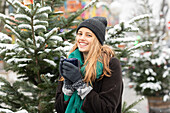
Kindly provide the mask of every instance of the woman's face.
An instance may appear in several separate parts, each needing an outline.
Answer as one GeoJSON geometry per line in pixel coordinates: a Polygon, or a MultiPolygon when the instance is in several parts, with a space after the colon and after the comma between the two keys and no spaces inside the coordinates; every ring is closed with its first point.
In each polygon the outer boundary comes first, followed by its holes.
{"type": "Polygon", "coordinates": [[[95,34],[89,29],[84,27],[83,27],[79,29],[76,36],[77,43],[79,50],[80,51],[86,53],[88,53],[90,49],[90,48],[93,43],[94,38],[96,38],[95,34]]]}

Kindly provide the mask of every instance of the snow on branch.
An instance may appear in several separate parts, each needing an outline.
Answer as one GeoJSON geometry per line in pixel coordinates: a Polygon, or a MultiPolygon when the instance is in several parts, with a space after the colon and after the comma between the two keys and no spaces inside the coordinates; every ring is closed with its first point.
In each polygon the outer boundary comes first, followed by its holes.
{"type": "Polygon", "coordinates": [[[44,61],[54,66],[58,65],[53,61],[48,59],[47,59],[43,59],[44,61]]]}
{"type": "Polygon", "coordinates": [[[15,44],[8,44],[0,43],[0,54],[4,52],[4,51],[11,50],[13,49],[14,45],[15,44]]]}
{"type": "Polygon", "coordinates": [[[47,38],[51,37],[54,33],[58,32],[59,28],[53,28],[50,32],[46,33],[45,36],[47,38]]]}
{"type": "Polygon", "coordinates": [[[27,64],[19,64],[18,67],[23,67],[27,66],[27,64]]]}
{"type": "Polygon", "coordinates": [[[145,41],[147,42],[142,42],[138,44],[137,45],[132,47],[128,49],[129,51],[134,50],[135,50],[140,47],[143,47],[147,45],[151,45],[153,43],[149,41],[145,41]]]}
{"type": "Polygon", "coordinates": [[[135,22],[145,18],[149,18],[152,17],[152,14],[142,14],[144,15],[140,15],[135,17],[131,19],[128,23],[131,24],[135,22]]]}
{"type": "Polygon", "coordinates": [[[45,31],[47,31],[46,27],[43,25],[38,25],[34,26],[34,31],[42,29],[45,31]]]}
{"type": "Polygon", "coordinates": [[[93,5],[96,1],[97,0],[92,0],[89,4],[84,7],[84,9],[88,8],[88,7],[93,5]]]}
{"type": "Polygon", "coordinates": [[[0,112],[5,113],[28,113],[28,111],[24,110],[22,110],[15,112],[10,111],[12,110],[0,108],[0,112]]]}
{"type": "Polygon", "coordinates": [[[8,60],[7,59],[7,63],[11,64],[9,63],[13,62],[17,63],[22,62],[27,62],[32,60],[33,59],[23,58],[13,58],[15,57],[12,58],[8,60]]]}
{"type": "Polygon", "coordinates": [[[31,29],[31,26],[28,24],[21,24],[17,27],[20,29],[31,29]]]}
{"type": "Polygon", "coordinates": [[[36,15],[32,18],[36,19],[47,18],[48,18],[48,14],[47,13],[43,13],[41,14],[36,15]]]}
{"type": "Polygon", "coordinates": [[[16,0],[6,0],[11,3],[16,0]]]}
{"type": "Polygon", "coordinates": [[[12,56],[16,54],[17,53],[11,52],[10,53],[6,53],[6,56],[12,56]]]}
{"type": "Polygon", "coordinates": [[[45,76],[50,77],[54,77],[56,75],[48,73],[46,74],[45,75],[45,76]]]}
{"type": "Polygon", "coordinates": [[[170,76],[170,67],[163,73],[162,77],[165,78],[169,76],[170,76]]]}
{"type": "Polygon", "coordinates": [[[0,13],[0,19],[3,18],[1,19],[5,19],[9,16],[3,15],[5,14],[0,13]]]}
{"type": "Polygon", "coordinates": [[[44,42],[45,40],[43,37],[39,36],[35,36],[36,43],[38,41],[44,42]]]}
{"type": "Polygon", "coordinates": [[[43,7],[39,9],[38,8],[37,14],[47,13],[52,11],[51,8],[52,7],[47,6],[49,7],[43,7]]]}
{"type": "Polygon", "coordinates": [[[11,37],[9,37],[9,36],[5,34],[0,32],[0,41],[6,41],[7,40],[12,41],[11,37]]]}
{"type": "Polygon", "coordinates": [[[55,12],[55,14],[64,14],[64,12],[62,11],[59,11],[55,12]]]}
{"type": "Polygon", "coordinates": [[[15,17],[15,19],[20,20],[22,21],[23,19],[29,21],[27,22],[31,22],[31,18],[28,16],[24,14],[16,14],[15,17]]]}
{"type": "Polygon", "coordinates": [[[56,36],[51,36],[50,40],[51,39],[59,41],[63,41],[62,37],[55,35],[56,36]]]}
{"type": "Polygon", "coordinates": [[[51,49],[45,49],[44,51],[47,53],[51,52],[53,50],[51,49]]]}
{"type": "Polygon", "coordinates": [[[48,21],[35,20],[33,22],[34,25],[43,25],[48,26],[48,21]]]}
{"type": "Polygon", "coordinates": [[[26,11],[27,12],[31,13],[31,9],[30,9],[26,6],[24,5],[20,2],[16,0],[13,2],[13,4],[14,6],[19,7],[26,11]]]}
{"type": "Polygon", "coordinates": [[[116,24],[114,27],[109,29],[108,32],[108,38],[111,38],[111,36],[118,36],[116,35],[121,36],[123,33],[128,32],[138,32],[139,30],[139,28],[135,27],[127,22],[121,22],[120,24],[116,24]]]}
{"type": "Polygon", "coordinates": [[[6,28],[10,30],[19,38],[20,38],[20,35],[10,26],[6,24],[4,27],[5,28],[6,28]]]}
{"type": "Polygon", "coordinates": [[[123,38],[119,38],[106,40],[108,42],[115,43],[128,42],[132,42],[136,41],[136,39],[132,37],[127,37],[123,38]]]}
{"type": "Polygon", "coordinates": [[[127,22],[124,23],[124,27],[125,29],[129,29],[129,31],[131,31],[135,32],[139,31],[139,28],[135,27],[127,22]]]}
{"type": "Polygon", "coordinates": [[[155,82],[157,83],[149,82],[148,83],[144,83],[140,84],[140,88],[141,87],[143,91],[148,88],[149,89],[155,90],[156,91],[161,90],[161,82],[155,82]]]}
{"type": "Polygon", "coordinates": [[[116,24],[114,27],[108,30],[108,34],[113,34],[113,35],[117,33],[117,31],[120,31],[121,29],[121,28],[120,24],[116,24]]]}
{"type": "Polygon", "coordinates": [[[164,57],[160,56],[158,58],[152,59],[151,58],[151,62],[153,65],[157,64],[158,65],[165,64],[165,66],[167,62],[166,61],[164,57]]]}

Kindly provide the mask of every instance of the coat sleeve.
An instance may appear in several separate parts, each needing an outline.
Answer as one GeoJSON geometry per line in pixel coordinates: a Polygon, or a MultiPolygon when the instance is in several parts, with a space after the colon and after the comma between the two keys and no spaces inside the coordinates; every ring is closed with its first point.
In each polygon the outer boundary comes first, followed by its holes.
{"type": "Polygon", "coordinates": [[[55,105],[55,109],[57,112],[58,113],[65,113],[66,105],[67,107],[67,102],[64,101],[64,95],[62,91],[63,82],[61,81],[59,81],[58,84],[56,92],[55,105]]]}
{"type": "Polygon", "coordinates": [[[123,88],[121,68],[119,60],[115,58],[111,58],[109,65],[110,70],[111,68],[112,74],[111,72],[111,77],[103,77],[101,86],[101,90],[97,93],[96,91],[92,90],[86,97],[81,108],[82,109],[87,113],[117,113],[118,110],[118,113],[121,113],[121,111],[116,109],[121,109],[120,106],[121,106],[122,90],[123,88]]]}

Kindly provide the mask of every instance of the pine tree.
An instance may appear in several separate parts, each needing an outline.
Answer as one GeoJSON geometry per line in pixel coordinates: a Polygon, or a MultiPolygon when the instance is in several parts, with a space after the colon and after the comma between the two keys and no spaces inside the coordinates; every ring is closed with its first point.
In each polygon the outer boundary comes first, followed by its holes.
{"type": "Polygon", "coordinates": [[[69,48],[71,45],[68,38],[66,41],[66,37],[71,34],[73,35],[73,30],[65,32],[61,32],[60,29],[66,29],[70,28],[75,25],[74,20],[85,10],[93,5],[96,1],[92,1],[89,5],[73,14],[67,19],[62,16],[60,11],[54,13],[50,6],[46,5],[43,1],[32,4],[30,9],[22,4],[18,1],[14,1],[10,0],[12,1],[8,1],[16,10],[16,12],[7,16],[3,14],[0,14],[0,18],[5,24],[5,29],[8,29],[16,38],[16,42],[12,45],[12,38],[1,32],[0,41],[0,54],[4,60],[7,64],[6,71],[11,70],[17,73],[19,79],[12,84],[8,82],[8,81],[1,77],[0,80],[1,85],[0,92],[3,95],[0,95],[0,108],[8,109],[14,111],[21,109],[25,109],[31,113],[41,113],[54,112],[54,106],[55,96],[58,78],[59,73],[58,69],[59,59],[61,55],[66,55],[65,53],[67,52],[66,48],[69,48]],[[52,22],[56,22],[54,26],[52,26],[52,22]],[[11,19],[12,16],[15,19],[11,19]],[[55,21],[53,20],[55,17],[55,21]]]}
{"type": "Polygon", "coordinates": [[[139,40],[137,36],[136,35],[139,31],[139,27],[135,25],[134,24],[134,23],[142,21],[145,19],[149,18],[151,16],[148,14],[144,14],[135,17],[126,22],[121,22],[118,24],[112,27],[108,28],[108,33],[106,39],[106,44],[110,45],[112,47],[116,54],[116,58],[117,56],[120,60],[124,69],[126,69],[129,64],[127,62],[128,60],[126,59],[130,59],[132,54],[134,54],[136,50],[138,50],[140,48],[151,45],[153,43],[147,40],[143,42],[139,42],[139,40]]]}
{"type": "Polygon", "coordinates": [[[136,23],[137,26],[139,26],[140,30],[137,35],[141,37],[139,42],[142,42],[148,40],[152,42],[152,46],[146,47],[137,52],[133,56],[134,58],[129,61],[129,65],[130,63],[131,65],[128,72],[130,80],[135,83],[135,90],[140,94],[148,96],[168,96],[170,93],[170,82],[169,84],[170,78],[170,67],[168,67],[168,63],[170,63],[169,58],[170,60],[170,55],[167,48],[165,47],[166,42],[164,39],[166,36],[166,28],[165,30],[166,17],[165,19],[168,10],[168,6],[165,1],[165,0],[162,1],[162,4],[160,4],[160,11],[156,18],[154,15],[152,8],[148,3],[148,0],[144,0],[142,4],[141,5],[142,11],[140,8],[141,13],[149,13],[153,16],[139,23],[136,23]]]}

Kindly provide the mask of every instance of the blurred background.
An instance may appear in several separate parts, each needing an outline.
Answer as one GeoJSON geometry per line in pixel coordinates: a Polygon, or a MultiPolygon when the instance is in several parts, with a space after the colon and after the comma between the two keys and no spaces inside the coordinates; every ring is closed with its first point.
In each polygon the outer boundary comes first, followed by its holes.
{"type": "MultiPolygon", "coordinates": [[[[121,51],[121,55],[118,55],[122,64],[124,87],[123,100],[125,108],[129,108],[127,106],[131,105],[130,109],[125,109],[123,113],[170,113],[170,91],[169,93],[170,85],[169,81],[170,79],[170,60],[170,19],[170,0],[98,0],[95,5],[91,6],[74,19],[80,21],[96,16],[103,16],[107,18],[108,22],[108,33],[107,37],[108,39],[107,43],[115,48],[118,53],[121,51]],[[145,41],[150,41],[154,46],[133,52],[133,55],[127,47],[132,47],[132,45],[139,49],[136,45],[145,41]],[[139,28],[138,34],[133,32],[127,30],[129,29],[133,29],[132,23],[134,27],[139,28]],[[134,37],[133,43],[127,43],[131,41],[125,41],[134,37]],[[120,38],[125,37],[127,39],[116,40],[115,36],[120,38]],[[109,39],[114,38],[115,40],[111,42],[109,39]],[[119,30],[122,35],[117,35],[119,30]],[[132,60],[129,56],[133,56],[132,60]],[[155,96],[160,98],[156,98],[154,101],[155,96]],[[123,30],[128,33],[122,32],[123,30]],[[116,43],[117,40],[120,43],[116,43]],[[162,75],[159,77],[156,75],[162,75]],[[116,45],[116,47],[112,45],[116,45]],[[115,42],[116,44],[112,43],[115,42]]],[[[61,11],[63,16],[66,20],[76,12],[86,7],[93,0],[60,0],[60,2],[56,1],[55,5],[50,3],[48,6],[51,6],[53,12],[57,12],[61,11]]],[[[17,73],[11,69],[6,70],[5,68],[7,65],[4,59],[0,55],[0,75],[10,82],[10,83],[14,83],[17,79],[17,73]]],[[[8,16],[16,11],[11,4],[14,0],[0,0],[0,13],[8,16]]],[[[17,37],[8,30],[4,28],[5,23],[0,19],[0,32],[6,33],[10,36],[12,40],[10,43],[15,44],[17,37]]],[[[31,9],[31,4],[36,2],[40,2],[42,0],[17,0],[25,6],[31,9]]],[[[65,28],[61,28],[59,32],[68,32],[65,28]]],[[[68,29],[75,29],[77,25],[73,25],[68,29]]],[[[11,19],[15,20],[15,18],[11,15],[11,19]]]]}

